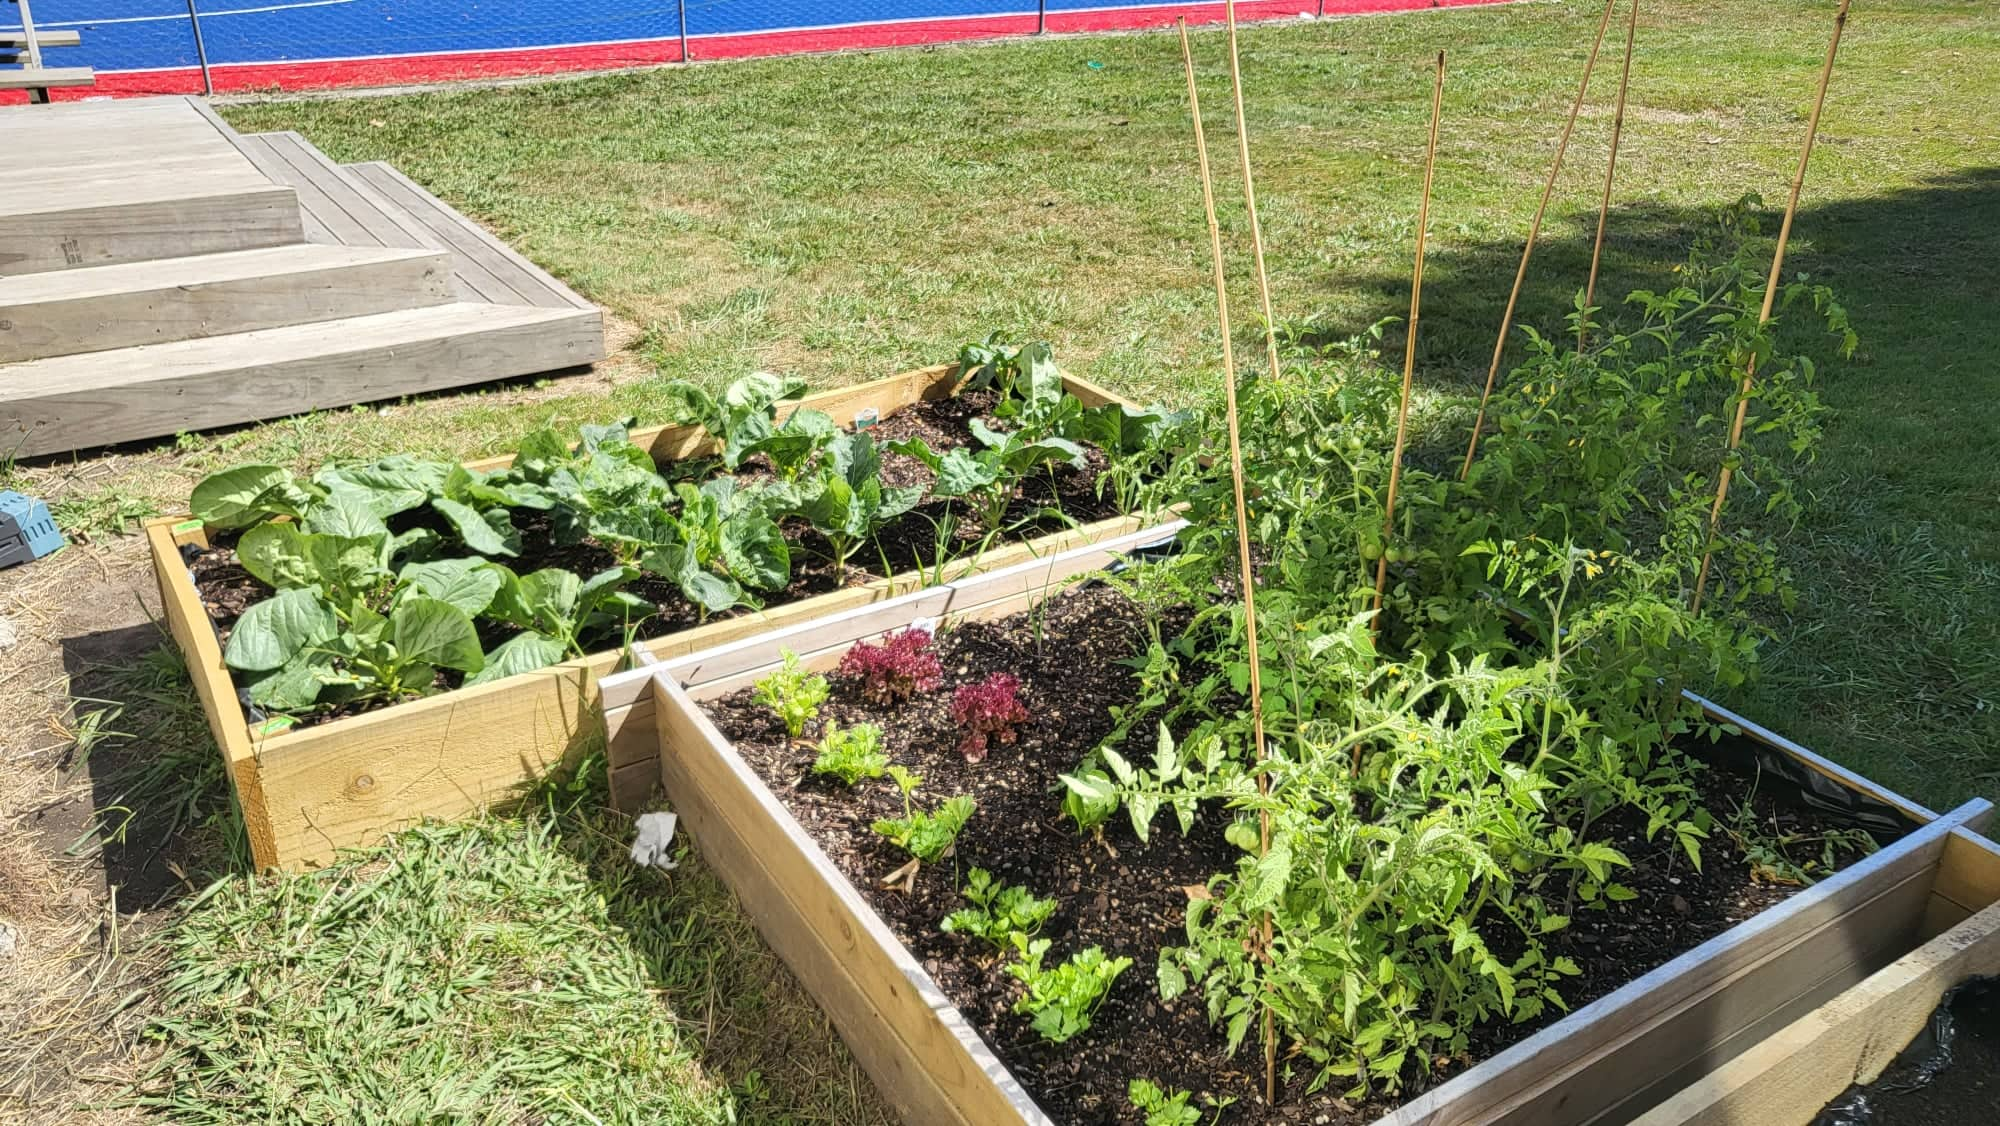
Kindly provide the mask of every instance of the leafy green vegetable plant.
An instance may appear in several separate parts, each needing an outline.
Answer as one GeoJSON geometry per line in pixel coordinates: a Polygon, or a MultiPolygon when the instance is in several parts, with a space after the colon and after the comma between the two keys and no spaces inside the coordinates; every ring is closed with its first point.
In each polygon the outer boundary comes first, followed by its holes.
{"type": "Polygon", "coordinates": [[[1165,1091],[1146,1078],[1133,1078],[1128,1085],[1128,1098],[1136,1110],[1145,1115],[1144,1126],[1199,1126],[1204,1115],[1189,1104],[1191,1093],[1183,1090],[1165,1091]]]}
{"type": "Polygon", "coordinates": [[[917,459],[933,471],[936,479],[930,490],[934,496],[964,499],[985,528],[1001,528],[1023,478],[1039,467],[1060,462],[1080,470],[1087,464],[1083,449],[1074,442],[1061,437],[1026,438],[1023,431],[996,432],[975,417],[968,426],[981,448],[955,447],[941,454],[919,437],[890,442],[890,449],[917,459]]]}
{"type": "Polygon", "coordinates": [[[1015,1003],[1014,1012],[1030,1016],[1033,1029],[1049,1043],[1063,1043],[1089,1029],[1092,1017],[1117,979],[1133,962],[1127,957],[1107,958],[1100,947],[1091,946],[1050,969],[1043,964],[1051,942],[1016,932],[1009,936],[1016,955],[1007,972],[1025,985],[1025,992],[1015,1003]]]}
{"type": "Polygon", "coordinates": [[[814,773],[837,777],[844,785],[851,786],[861,779],[882,777],[890,763],[880,748],[881,732],[878,727],[865,723],[843,729],[830,721],[818,747],[818,754],[812,768],[814,773]]]}
{"type": "Polygon", "coordinates": [[[967,795],[957,795],[941,803],[935,810],[927,812],[916,808],[911,797],[923,779],[900,766],[891,765],[886,771],[901,792],[905,816],[897,819],[879,819],[872,823],[871,830],[888,839],[915,858],[925,863],[935,863],[951,850],[960,832],[976,809],[975,801],[967,795]]]}
{"type": "Polygon", "coordinates": [[[997,953],[1010,949],[1015,934],[1036,935],[1056,910],[1056,900],[1036,897],[1027,887],[1001,884],[984,868],[972,868],[961,891],[972,906],[954,911],[941,922],[941,929],[946,933],[983,940],[997,953]]]}
{"type": "Polygon", "coordinates": [[[791,509],[806,518],[828,542],[839,574],[844,576],[850,559],[864,546],[876,541],[882,529],[920,503],[925,490],[920,486],[887,487],[880,480],[881,461],[871,436],[864,431],[844,435],[828,443],[829,456],[822,474],[808,477],[798,485],[799,495],[791,509]]]}
{"type": "MultiPolygon", "coordinates": [[[[806,723],[818,715],[819,708],[829,696],[829,687],[826,677],[806,671],[795,652],[781,649],[782,663],[780,668],[755,683],[754,698],[775,712],[784,725],[789,738],[798,739],[802,737],[806,723]]],[[[846,779],[850,785],[854,779],[846,779]]]]}

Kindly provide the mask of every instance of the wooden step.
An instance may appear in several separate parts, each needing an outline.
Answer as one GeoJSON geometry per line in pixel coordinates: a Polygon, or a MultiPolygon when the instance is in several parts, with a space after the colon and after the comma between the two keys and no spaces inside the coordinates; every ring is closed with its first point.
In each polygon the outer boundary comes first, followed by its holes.
{"type": "Polygon", "coordinates": [[[304,244],[0,278],[0,364],[236,333],[443,304],[452,300],[450,255],[443,251],[336,247],[304,244]]]}
{"type": "MultiPolygon", "coordinates": [[[[42,30],[36,32],[34,37],[36,45],[41,48],[78,46],[81,42],[80,33],[74,30],[42,30]]],[[[25,48],[28,44],[28,36],[24,32],[15,31],[11,32],[0,32],[0,49],[13,48],[25,48]]]]}
{"type": "Polygon", "coordinates": [[[442,244],[370,186],[349,175],[295,131],[233,135],[236,146],[269,180],[295,189],[303,215],[304,237],[309,241],[332,245],[443,249],[442,244]]]}
{"type": "Polygon", "coordinates": [[[389,204],[419,224],[438,244],[451,248],[456,260],[456,272],[462,298],[496,303],[591,309],[595,306],[548,273],[532,263],[486,229],[456,211],[384,161],[342,165],[342,171],[376,190],[389,204]]]}
{"type": "Polygon", "coordinates": [[[303,239],[296,197],[290,188],[272,185],[189,193],[175,192],[171,182],[153,184],[151,197],[134,196],[118,202],[93,203],[93,196],[114,194],[114,190],[70,189],[53,179],[41,206],[0,213],[0,276],[261,248],[299,242],[303,239]]]}
{"type": "Polygon", "coordinates": [[[82,449],[422,393],[583,365],[603,356],[600,317],[584,311],[457,303],[426,308],[0,366],[0,448],[24,457],[82,449]]]}
{"type": "Polygon", "coordinates": [[[95,85],[95,73],[90,67],[42,68],[25,67],[20,69],[0,70],[0,89],[33,89],[95,85]]]}

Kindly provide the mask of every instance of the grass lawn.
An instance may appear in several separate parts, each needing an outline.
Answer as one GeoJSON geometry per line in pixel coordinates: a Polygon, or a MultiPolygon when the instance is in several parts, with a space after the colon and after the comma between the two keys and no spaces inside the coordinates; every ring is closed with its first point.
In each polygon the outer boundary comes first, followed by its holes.
{"type": "MultiPolygon", "coordinates": [[[[228,107],[239,130],[298,129],[340,161],[387,159],[641,330],[634,350],[661,374],[580,389],[450,396],[392,411],[340,411],[13,475],[106,530],[143,508],[177,506],[195,476],[241,460],[301,462],[398,450],[467,455],[495,451],[537,424],[659,414],[661,377],[719,381],[764,366],[837,385],[941,360],[989,329],[1051,340],[1067,367],[1135,397],[1185,400],[1216,386],[1218,349],[1176,40],[1147,35],[735,63],[484,91],[228,107]]],[[[1864,341],[1855,361],[1825,363],[1822,395],[1835,410],[1787,551],[1803,597],[1766,655],[1764,680],[1727,701],[1787,735],[1936,806],[2000,792],[2000,468],[1994,356],[2000,344],[2000,11],[1975,0],[1885,0],[1855,9],[1794,239],[1792,264],[1837,287],[1864,341]]],[[[466,1062],[464,1095],[582,1122],[535,1081],[536,1068],[567,1067],[563,1096],[658,1107],[654,1121],[708,1122],[733,1097],[750,1120],[851,1122],[877,1113],[841,1055],[768,1048],[825,1034],[810,1011],[781,1006],[764,963],[713,970],[716,945],[751,946],[742,917],[699,868],[647,883],[616,871],[612,819],[542,811],[514,823],[421,832],[320,877],[224,884],[174,934],[167,1019],[187,1024],[176,1109],[192,1117],[333,1096],[305,1049],[363,1050],[386,1093],[416,1068],[466,1062]],[[460,985],[497,983],[493,998],[422,1025],[345,1023],[296,1000],[364,995],[407,967],[396,995],[450,1003],[460,985]],[[200,1061],[247,1056],[295,1086],[251,1096],[200,1061]],[[251,993],[277,997],[268,1037],[217,1010],[251,993]],[[651,1061],[633,1074],[565,1055],[585,1040],[651,1061]],[[533,983],[587,996],[591,1011],[550,1023],[533,983]],[[651,976],[659,1002],[601,975],[651,976]],[[530,924],[565,903],[553,940],[530,924]],[[287,935],[300,945],[285,958],[263,948],[287,935]]],[[[1420,366],[1428,416],[1451,424],[1482,377],[1505,292],[1599,8],[1551,2],[1245,30],[1243,63],[1278,317],[1346,335],[1404,309],[1433,50],[1452,50],[1420,366]]],[[[1658,0],[1645,4],[1603,294],[1661,282],[1703,212],[1751,190],[1779,201],[1794,161],[1834,5],[1785,0],[1746,6],[1658,0]]],[[[1523,321],[1553,326],[1583,278],[1609,128],[1614,61],[1587,109],[1523,306],[1523,321]]],[[[1218,161],[1231,144],[1222,36],[1196,35],[1218,161]]],[[[1239,321],[1251,322],[1246,231],[1231,208],[1239,321]]]]}

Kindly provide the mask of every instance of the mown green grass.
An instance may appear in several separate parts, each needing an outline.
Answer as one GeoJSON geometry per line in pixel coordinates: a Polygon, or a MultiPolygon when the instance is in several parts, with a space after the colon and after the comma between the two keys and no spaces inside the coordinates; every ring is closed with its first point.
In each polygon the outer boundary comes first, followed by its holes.
{"type": "MultiPolygon", "coordinates": [[[[1176,40],[1164,34],[735,63],[501,90],[232,108],[238,128],[297,128],[342,160],[387,159],[502,232],[533,257],[643,328],[642,348],[663,374],[716,381],[762,366],[797,371],[829,385],[935,361],[992,327],[1051,340],[1068,366],[1136,397],[1186,398],[1215,383],[1218,350],[1176,40]]],[[[1792,265],[1838,287],[1865,341],[1856,361],[1826,365],[1824,395],[1836,412],[1807,485],[1813,504],[1789,544],[1804,599],[1769,655],[1768,677],[1733,701],[1807,743],[1933,804],[2000,793],[2000,474],[1992,356],[2000,346],[2000,84],[2000,11],[1965,0],[1902,0],[1858,7],[1849,26],[1793,246],[1792,265]]],[[[1506,289],[1599,8],[1563,2],[1244,30],[1243,67],[1278,316],[1348,333],[1404,308],[1432,50],[1451,52],[1425,314],[1424,389],[1450,403],[1482,375],[1506,289]]],[[[1661,281],[1702,212],[1749,191],[1783,199],[1834,5],[1792,0],[1743,7],[1668,0],[1644,5],[1604,294],[1661,281]]],[[[640,380],[604,398],[575,396],[512,411],[472,404],[454,423],[309,422],[310,448],[493,448],[539,418],[658,413],[658,382],[640,380]]],[[[1522,308],[1525,322],[1551,326],[1582,279],[1610,122],[1608,71],[1586,111],[1522,308]]],[[[1227,168],[1231,131],[1220,33],[1195,35],[1218,162],[1227,168]]],[[[1240,322],[1252,308],[1241,207],[1227,210],[1240,322]]],[[[239,454],[267,444],[254,430],[239,454]]]]}
{"type": "Polygon", "coordinates": [[[600,811],[601,792],[576,794],[553,795],[520,817],[424,826],[310,873],[224,877],[187,902],[165,938],[164,979],[148,1034],[162,1048],[132,1102],[182,1122],[522,1122],[702,1126],[757,1122],[886,1124],[886,1115],[818,1010],[759,941],[726,888],[688,852],[675,873],[638,870],[624,857],[626,818],[600,811]]]}

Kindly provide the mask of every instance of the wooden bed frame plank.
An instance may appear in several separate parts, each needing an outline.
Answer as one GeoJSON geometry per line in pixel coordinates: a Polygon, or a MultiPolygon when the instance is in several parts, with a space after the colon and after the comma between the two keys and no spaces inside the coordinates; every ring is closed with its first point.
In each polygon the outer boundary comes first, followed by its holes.
{"type": "MultiPolygon", "coordinates": [[[[515,798],[550,768],[602,747],[619,785],[611,796],[628,810],[644,800],[657,776],[657,741],[644,724],[633,728],[622,714],[607,732],[595,697],[600,681],[620,665],[619,653],[599,653],[519,676],[303,729],[255,730],[248,724],[208,617],[177,548],[182,543],[207,543],[203,532],[183,515],[151,521],[146,528],[171,632],[184,655],[243,809],[253,857],[259,868],[324,863],[341,847],[357,845],[425,817],[453,818],[515,798]]],[[[894,597],[925,585],[921,575],[911,572],[760,612],[722,620],[645,642],[647,653],[658,658],[676,658],[894,597]]],[[[957,364],[942,364],[820,393],[780,405],[781,417],[805,406],[826,412],[845,425],[863,407],[873,407],[885,416],[919,401],[947,398],[960,387],[957,364]]],[[[956,575],[1003,568],[1145,527],[1143,517],[1118,517],[1005,547],[950,567],[956,575]]],[[[635,429],[631,438],[661,463],[712,453],[716,444],[696,425],[635,429]]],[[[1088,406],[1127,402],[1092,384],[1066,375],[1065,387],[1088,406]]],[[[491,472],[512,465],[511,455],[466,462],[469,467],[491,472]]]]}
{"type": "Polygon", "coordinates": [[[736,892],[764,936],[813,992],[860,1062],[907,1123],[982,1126],[1005,1121],[1051,1126],[920,965],[735,753],[709,721],[669,677],[651,679],[659,741],[676,752],[662,756],[664,780],[677,799],[675,807],[703,848],[703,858],[736,892]]]}
{"type": "MultiPolygon", "coordinates": [[[[1674,1089],[1878,969],[1917,940],[1929,904],[1957,885],[1935,879],[1962,827],[1982,828],[1993,815],[1990,804],[1976,800],[1930,822],[1877,853],[1628,985],[1379,1120],[1377,1126],[1593,1126],[1626,1119],[1647,1099],[1674,1089]]],[[[708,799],[703,786],[741,787],[772,807],[791,831],[798,827],[705,718],[699,703],[753,683],[777,664],[780,650],[796,652],[810,667],[827,668],[855,641],[887,632],[920,617],[989,617],[1019,611],[1138,544],[1136,535],[1027,565],[996,571],[610,678],[604,685],[605,700],[629,699],[627,724],[649,691],[655,726],[663,733],[660,780],[676,809],[708,799]],[[691,759],[701,759],[712,774],[696,778],[691,759]]],[[[808,856],[836,892],[860,902],[847,882],[808,839],[808,856]]],[[[1869,784],[1899,809],[1929,812],[1869,784]]],[[[747,905],[763,894],[762,885],[736,886],[747,905]]],[[[637,786],[646,781],[630,774],[623,784],[637,786]]],[[[1023,1122],[1005,1115],[982,1122],[1023,1122]]],[[[891,936],[892,953],[909,956],[891,936]]],[[[827,1003],[853,1009],[852,998],[827,1003]]],[[[984,1050],[974,1036],[966,1051],[984,1050]]],[[[911,1123],[947,1120],[911,1117],[911,1123]]]]}
{"type": "MultiPolygon", "coordinates": [[[[1945,991],[1969,977],[2000,973],[2000,902],[1990,902],[1971,917],[1714,1070],[1697,1083],[1674,1094],[1636,1120],[1636,1126],[1803,1126],[1853,1083],[1872,1083],[1926,1024],[1945,991]]],[[[1942,886],[2000,889],[2000,854],[1989,844],[1963,832],[1954,832],[1945,848],[1936,881],[1942,886]]]]}

